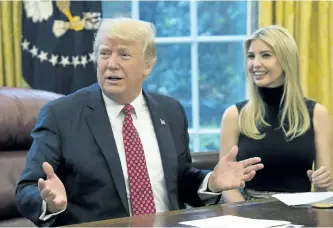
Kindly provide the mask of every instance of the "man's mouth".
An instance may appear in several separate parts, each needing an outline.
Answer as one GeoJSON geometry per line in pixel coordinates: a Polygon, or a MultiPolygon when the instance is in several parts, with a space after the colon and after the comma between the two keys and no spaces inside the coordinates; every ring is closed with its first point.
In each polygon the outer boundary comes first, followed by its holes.
{"type": "Polygon", "coordinates": [[[108,80],[114,81],[118,81],[122,79],[121,77],[115,76],[109,76],[105,78],[108,80]]]}

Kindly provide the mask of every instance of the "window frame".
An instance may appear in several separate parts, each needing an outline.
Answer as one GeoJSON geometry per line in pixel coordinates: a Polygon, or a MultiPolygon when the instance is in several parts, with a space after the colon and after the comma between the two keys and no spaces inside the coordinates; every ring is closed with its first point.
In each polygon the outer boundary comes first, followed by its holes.
{"type": "MultiPolygon", "coordinates": [[[[247,0],[247,11],[246,34],[242,35],[236,35],[232,36],[228,35],[216,36],[199,36],[197,25],[198,25],[197,0],[189,1],[190,5],[190,36],[174,37],[156,37],[156,44],[179,44],[184,43],[191,44],[191,85],[192,97],[191,95],[192,103],[192,127],[188,131],[193,141],[192,152],[200,152],[200,135],[211,134],[220,134],[220,128],[204,129],[200,129],[200,114],[199,91],[199,76],[198,49],[199,43],[207,43],[240,42],[245,40],[257,27],[258,3],[255,1],[247,0]]],[[[140,19],[140,10],[139,8],[140,0],[131,0],[131,17],[135,19],[140,19]]],[[[246,90],[246,97],[248,97],[248,93],[246,90]]]]}

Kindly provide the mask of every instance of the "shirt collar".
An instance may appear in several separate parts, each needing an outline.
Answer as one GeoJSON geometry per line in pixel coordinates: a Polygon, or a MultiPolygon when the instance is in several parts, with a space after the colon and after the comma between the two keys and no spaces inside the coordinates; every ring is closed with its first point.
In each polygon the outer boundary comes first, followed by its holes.
{"type": "MultiPolygon", "coordinates": [[[[114,118],[118,117],[119,115],[123,115],[121,111],[125,105],[119,104],[109,98],[102,92],[103,98],[107,109],[111,119],[114,118]]],[[[131,116],[134,118],[140,118],[140,111],[144,108],[146,103],[145,102],[142,91],[142,89],[140,93],[130,104],[134,107],[134,115],[131,116]]]]}

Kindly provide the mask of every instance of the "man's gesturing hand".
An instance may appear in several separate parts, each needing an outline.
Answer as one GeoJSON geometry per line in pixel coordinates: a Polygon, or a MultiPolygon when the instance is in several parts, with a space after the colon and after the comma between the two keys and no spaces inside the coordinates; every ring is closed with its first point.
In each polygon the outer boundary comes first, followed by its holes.
{"type": "Polygon", "coordinates": [[[251,158],[241,161],[235,161],[238,151],[238,147],[234,146],[229,153],[222,157],[217,165],[212,172],[208,182],[208,188],[213,192],[219,192],[234,189],[242,188],[245,186],[245,182],[251,180],[255,176],[256,172],[264,167],[263,164],[259,163],[262,160],[258,157],[251,158]]]}
{"type": "Polygon", "coordinates": [[[63,184],[59,178],[58,178],[50,164],[46,162],[44,162],[42,166],[47,178],[45,181],[41,177],[38,181],[38,188],[40,192],[42,199],[46,202],[47,206],[47,211],[51,213],[55,213],[60,211],[66,208],[67,204],[67,198],[65,189],[63,184]]]}

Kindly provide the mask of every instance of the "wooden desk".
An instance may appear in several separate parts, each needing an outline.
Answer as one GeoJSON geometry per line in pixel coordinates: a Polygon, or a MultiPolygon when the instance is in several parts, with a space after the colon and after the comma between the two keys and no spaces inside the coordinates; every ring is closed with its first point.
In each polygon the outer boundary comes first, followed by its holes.
{"type": "Polygon", "coordinates": [[[73,225],[74,226],[78,226],[101,227],[105,226],[112,227],[171,227],[169,226],[177,227],[184,226],[178,222],[207,218],[224,215],[232,215],[250,218],[264,219],[281,220],[289,221],[296,225],[303,225],[307,227],[333,227],[333,209],[317,209],[306,206],[302,207],[289,207],[274,199],[269,199],[267,200],[259,200],[243,202],[244,203],[216,205],[205,207],[159,213],[155,215],[138,216],[107,220],[73,225]]]}

